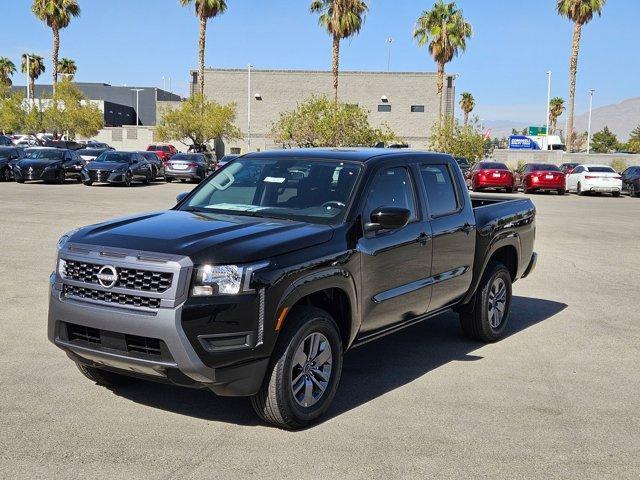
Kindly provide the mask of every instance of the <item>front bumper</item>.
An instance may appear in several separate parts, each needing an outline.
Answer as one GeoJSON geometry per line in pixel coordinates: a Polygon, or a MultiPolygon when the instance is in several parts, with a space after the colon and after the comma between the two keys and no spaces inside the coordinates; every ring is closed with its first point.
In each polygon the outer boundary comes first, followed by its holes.
{"type": "Polygon", "coordinates": [[[100,171],[99,175],[96,171],[86,170],[81,172],[81,178],[83,182],[90,181],[94,183],[125,183],[125,172],[117,171],[114,172],[110,171],[100,171]]]}
{"type": "MultiPolygon", "coordinates": [[[[60,266],[50,277],[50,290],[48,324],[48,339],[77,362],[134,376],[186,386],[208,388],[217,394],[228,396],[247,396],[258,392],[269,362],[269,350],[262,341],[260,331],[264,318],[259,308],[264,299],[264,291],[230,303],[229,299],[215,298],[208,303],[204,300],[187,299],[187,294],[192,268],[190,261],[183,257],[169,260],[165,270],[174,269],[175,280],[165,294],[157,294],[160,299],[156,308],[144,307],[79,296],[66,287],[101,288],[94,284],[82,283],[62,276],[60,266]]],[[[79,256],[70,251],[64,257],[92,263],[99,261],[99,251],[79,256]]],[[[134,268],[134,257],[126,257],[117,268],[134,268]]],[[[124,289],[114,288],[99,292],[116,294],[124,289]]],[[[139,269],[148,268],[143,265],[135,265],[139,269]]]]}
{"type": "Polygon", "coordinates": [[[14,167],[13,173],[14,179],[21,181],[35,181],[39,180],[44,181],[53,181],[58,179],[60,174],[59,170],[53,169],[48,169],[36,171],[29,172],[28,170],[19,170],[14,167]]]}

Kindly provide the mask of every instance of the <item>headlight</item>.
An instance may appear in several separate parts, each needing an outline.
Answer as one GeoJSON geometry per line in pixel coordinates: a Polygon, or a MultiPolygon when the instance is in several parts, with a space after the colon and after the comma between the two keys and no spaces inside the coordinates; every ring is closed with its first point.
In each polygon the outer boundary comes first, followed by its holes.
{"type": "Polygon", "coordinates": [[[227,265],[223,266],[213,265],[203,265],[196,267],[191,290],[191,295],[196,297],[201,296],[226,295],[236,295],[240,293],[246,293],[254,291],[250,286],[252,274],[258,269],[269,265],[265,262],[263,263],[246,266],[227,265]]]}
{"type": "Polygon", "coordinates": [[[60,251],[68,241],[72,235],[76,233],[79,229],[75,229],[73,230],[68,232],[61,236],[57,243],[57,251],[60,251]]]}

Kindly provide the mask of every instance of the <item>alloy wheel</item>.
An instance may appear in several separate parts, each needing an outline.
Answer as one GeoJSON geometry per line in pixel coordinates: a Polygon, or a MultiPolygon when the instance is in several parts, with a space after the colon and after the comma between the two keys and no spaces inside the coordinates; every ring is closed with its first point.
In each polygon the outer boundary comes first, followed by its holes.
{"type": "Polygon", "coordinates": [[[498,329],[501,324],[505,314],[507,295],[507,290],[506,285],[503,279],[498,277],[494,281],[491,286],[489,293],[488,306],[488,317],[490,326],[494,329],[498,329]]]}
{"type": "Polygon", "coordinates": [[[303,407],[311,407],[321,399],[329,384],[333,361],[331,346],[327,338],[322,333],[314,332],[309,335],[298,345],[293,358],[290,379],[291,391],[296,402],[303,407]]]}

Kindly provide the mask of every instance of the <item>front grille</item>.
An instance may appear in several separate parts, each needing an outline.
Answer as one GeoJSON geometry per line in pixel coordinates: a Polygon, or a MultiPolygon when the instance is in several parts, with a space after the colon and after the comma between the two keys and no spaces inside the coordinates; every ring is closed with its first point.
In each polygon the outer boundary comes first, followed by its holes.
{"type": "Polygon", "coordinates": [[[89,170],[88,175],[91,181],[98,182],[107,182],[111,173],[111,172],[100,171],[99,175],[96,171],[89,170]]]}
{"type": "Polygon", "coordinates": [[[63,296],[69,296],[83,298],[110,303],[126,306],[141,307],[155,309],[159,308],[160,304],[160,299],[134,295],[124,294],[109,291],[105,291],[64,284],[63,287],[63,296]]]}
{"type": "MultiPolygon", "coordinates": [[[[145,270],[116,267],[118,275],[118,280],[115,285],[116,287],[149,292],[162,293],[168,290],[171,286],[173,278],[173,274],[169,272],[157,272],[145,270]]],[[[63,275],[69,279],[86,283],[98,284],[97,274],[103,265],[77,261],[67,260],[63,260],[63,275]]]]}
{"type": "Polygon", "coordinates": [[[161,340],[154,338],[131,335],[106,330],[102,330],[71,323],[63,322],[64,328],[59,331],[62,339],[79,346],[105,351],[114,351],[132,357],[152,360],[173,361],[165,343],[161,340]]]}

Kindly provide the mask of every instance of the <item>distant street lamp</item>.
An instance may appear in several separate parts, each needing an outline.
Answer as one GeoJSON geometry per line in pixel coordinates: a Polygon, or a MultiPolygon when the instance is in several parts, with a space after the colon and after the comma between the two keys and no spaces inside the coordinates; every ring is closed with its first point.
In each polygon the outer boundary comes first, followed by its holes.
{"type": "Polygon", "coordinates": [[[547,101],[546,120],[546,145],[545,149],[549,150],[549,136],[551,132],[549,131],[550,119],[550,111],[551,89],[551,81],[552,73],[550,70],[546,72],[548,77],[547,101]]]}
{"type": "Polygon", "coordinates": [[[139,108],[139,92],[143,91],[145,89],[135,88],[130,90],[136,92],[136,103],[135,118],[136,120],[135,125],[138,126],[139,124],[139,116],[138,112],[139,108]]]}
{"type": "Polygon", "coordinates": [[[590,154],[591,131],[592,109],[593,97],[595,92],[594,88],[589,91],[590,95],[589,112],[588,123],[588,127],[587,148],[587,154],[590,154]]]}
{"type": "Polygon", "coordinates": [[[393,42],[393,38],[392,37],[388,37],[387,41],[388,45],[388,59],[387,72],[391,71],[390,70],[391,51],[391,46],[393,42]]]}

